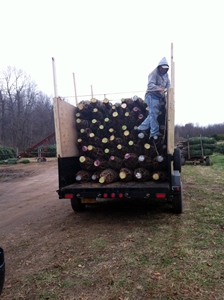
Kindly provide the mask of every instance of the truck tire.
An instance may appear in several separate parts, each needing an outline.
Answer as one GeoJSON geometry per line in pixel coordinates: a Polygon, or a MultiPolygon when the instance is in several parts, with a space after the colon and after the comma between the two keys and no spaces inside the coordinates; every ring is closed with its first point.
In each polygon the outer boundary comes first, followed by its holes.
{"type": "Polygon", "coordinates": [[[208,157],[206,157],[206,166],[210,166],[210,158],[208,157]]]}
{"type": "Polygon", "coordinates": [[[183,206],[182,191],[182,183],[181,185],[181,189],[179,194],[174,194],[173,199],[173,205],[172,210],[173,208],[173,213],[177,214],[181,214],[183,211],[183,206]]]}
{"type": "Polygon", "coordinates": [[[181,164],[182,166],[185,165],[186,162],[185,157],[181,157],[181,164]]]}
{"type": "Polygon", "coordinates": [[[80,199],[76,197],[75,197],[71,199],[71,203],[72,209],[76,212],[80,212],[85,210],[85,208],[86,204],[81,203],[81,199],[80,199]]]}
{"type": "Polygon", "coordinates": [[[181,173],[181,167],[182,163],[181,158],[181,152],[179,148],[175,148],[174,150],[173,159],[173,168],[181,173]]]}

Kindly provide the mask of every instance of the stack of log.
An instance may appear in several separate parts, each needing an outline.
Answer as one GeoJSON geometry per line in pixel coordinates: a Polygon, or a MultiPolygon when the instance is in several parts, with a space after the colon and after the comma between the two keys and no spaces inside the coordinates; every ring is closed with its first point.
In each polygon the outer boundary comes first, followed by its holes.
{"type": "Polygon", "coordinates": [[[113,104],[107,99],[101,101],[94,98],[88,101],[82,101],[78,104],[75,118],[78,135],[77,146],[79,150],[79,161],[81,169],[76,175],[76,182],[85,182],[94,181],[102,183],[111,183],[117,181],[127,182],[130,181],[148,181],[152,180],[159,181],[167,180],[167,151],[166,147],[167,143],[166,130],[166,110],[165,99],[161,110],[158,119],[160,126],[160,130],[163,135],[156,140],[149,139],[149,131],[143,132],[138,132],[137,127],[148,116],[148,109],[146,104],[143,99],[136,97],[121,99],[121,102],[113,104]]]}
{"type": "Polygon", "coordinates": [[[177,148],[178,146],[180,148],[182,157],[186,158],[195,158],[199,157],[212,155],[216,146],[216,142],[214,138],[204,137],[199,136],[201,137],[194,137],[186,139],[184,139],[177,144],[177,148]]]}

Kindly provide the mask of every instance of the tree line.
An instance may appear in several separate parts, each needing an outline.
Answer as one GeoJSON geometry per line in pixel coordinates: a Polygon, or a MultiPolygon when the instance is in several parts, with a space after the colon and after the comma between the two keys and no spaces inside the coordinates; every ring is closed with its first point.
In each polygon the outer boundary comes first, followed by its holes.
{"type": "Polygon", "coordinates": [[[205,126],[201,126],[195,125],[192,123],[188,123],[183,126],[181,125],[175,125],[175,140],[178,141],[179,141],[184,138],[201,136],[206,137],[213,137],[217,140],[215,141],[224,140],[224,122],[220,124],[216,124],[205,126]]]}
{"type": "Polygon", "coordinates": [[[53,106],[50,97],[38,90],[37,86],[33,80],[24,72],[15,68],[9,67],[0,73],[0,145],[3,145],[17,148],[22,151],[37,143],[49,135],[54,132],[53,106]]]}
{"type": "MultiPolygon", "coordinates": [[[[30,76],[27,76],[25,72],[9,66],[7,69],[0,72],[0,145],[8,146],[18,148],[20,152],[32,146],[54,132],[54,127],[53,104],[51,98],[42,92],[38,90],[37,86],[30,76]]],[[[175,125],[175,141],[179,141],[180,139],[190,137],[202,135],[203,136],[212,136],[217,139],[224,139],[224,123],[220,124],[210,125],[203,127],[189,123],[183,126],[181,125],[175,125]]],[[[54,138],[50,142],[55,143],[54,138]]]]}

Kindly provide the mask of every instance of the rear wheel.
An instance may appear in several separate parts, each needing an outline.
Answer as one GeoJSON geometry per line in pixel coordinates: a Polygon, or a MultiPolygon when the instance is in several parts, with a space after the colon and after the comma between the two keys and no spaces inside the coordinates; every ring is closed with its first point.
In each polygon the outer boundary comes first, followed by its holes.
{"type": "Polygon", "coordinates": [[[185,165],[185,161],[186,163],[185,158],[186,157],[181,157],[181,164],[182,166],[185,165]]]}
{"type": "Polygon", "coordinates": [[[183,211],[183,206],[182,191],[182,183],[180,189],[181,187],[181,189],[179,194],[174,194],[173,197],[173,213],[177,214],[181,214],[183,211]]]}
{"type": "Polygon", "coordinates": [[[71,205],[73,210],[77,212],[80,212],[85,210],[85,208],[86,204],[81,203],[81,199],[80,199],[76,197],[75,197],[71,199],[71,205]]]}
{"type": "Polygon", "coordinates": [[[174,170],[176,170],[180,172],[181,174],[181,152],[179,148],[175,148],[174,150],[173,159],[173,164],[174,170]]]}
{"type": "Polygon", "coordinates": [[[208,157],[206,157],[206,166],[210,166],[210,158],[208,157]]]}

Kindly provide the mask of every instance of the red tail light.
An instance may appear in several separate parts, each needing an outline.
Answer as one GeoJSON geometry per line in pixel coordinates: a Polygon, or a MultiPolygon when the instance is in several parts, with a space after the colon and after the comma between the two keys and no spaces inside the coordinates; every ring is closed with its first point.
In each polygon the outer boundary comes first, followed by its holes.
{"type": "Polygon", "coordinates": [[[68,199],[72,199],[73,198],[73,194],[65,194],[65,198],[68,199]]]}
{"type": "Polygon", "coordinates": [[[166,194],[164,193],[157,193],[156,196],[156,198],[166,198],[166,194]]]}

